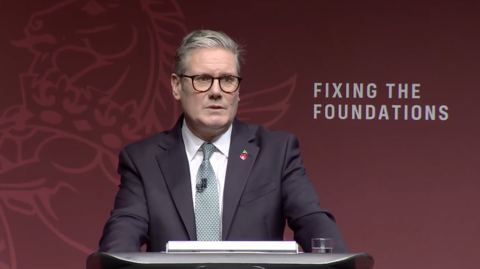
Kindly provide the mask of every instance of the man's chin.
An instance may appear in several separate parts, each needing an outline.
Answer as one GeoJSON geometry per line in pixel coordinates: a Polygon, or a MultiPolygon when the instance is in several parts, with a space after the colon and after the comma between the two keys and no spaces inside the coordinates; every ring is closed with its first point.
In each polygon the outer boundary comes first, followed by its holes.
{"type": "Polygon", "coordinates": [[[204,121],[204,126],[211,129],[222,129],[228,127],[230,123],[229,119],[225,117],[209,117],[208,119],[204,121]]]}

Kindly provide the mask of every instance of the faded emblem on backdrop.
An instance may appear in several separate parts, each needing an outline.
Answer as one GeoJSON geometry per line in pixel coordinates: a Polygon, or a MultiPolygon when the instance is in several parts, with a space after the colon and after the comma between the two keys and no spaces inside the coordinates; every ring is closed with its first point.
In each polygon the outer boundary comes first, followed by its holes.
{"type": "MultiPolygon", "coordinates": [[[[67,0],[32,14],[24,29],[25,38],[11,41],[12,45],[34,56],[32,63],[25,63],[25,72],[18,75],[23,103],[12,105],[0,113],[0,269],[18,269],[19,246],[26,242],[16,242],[15,234],[31,232],[45,233],[66,245],[60,248],[87,254],[96,251],[99,231],[103,226],[112,204],[111,199],[116,191],[119,180],[116,170],[118,152],[125,145],[169,128],[175,123],[181,112],[171,93],[170,76],[173,69],[172,60],[181,37],[187,33],[182,12],[175,1],[134,0],[130,1],[103,0],[95,1],[67,0]],[[16,218],[8,216],[19,216],[31,218],[31,222],[18,225],[16,218]],[[93,231],[90,237],[76,231],[80,227],[93,231]]],[[[267,89],[242,89],[238,119],[270,126],[282,117],[288,108],[297,78],[293,76],[275,86],[267,89]]],[[[47,245],[41,254],[49,255],[47,245]]]]}

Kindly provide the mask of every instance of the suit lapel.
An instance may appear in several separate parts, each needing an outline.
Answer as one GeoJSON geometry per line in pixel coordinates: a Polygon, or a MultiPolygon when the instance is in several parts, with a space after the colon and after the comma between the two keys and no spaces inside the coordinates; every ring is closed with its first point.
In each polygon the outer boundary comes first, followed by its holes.
{"type": "Polygon", "coordinates": [[[164,149],[157,155],[157,160],[163,174],[166,183],[173,201],[181,218],[191,240],[196,240],[196,234],[191,184],[190,171],[183,140],[181,133],[181,126],[183,122],[183,117],[181,117],[175,126],[160,143],[160,147],[164,149]]]}
{"type": "Polygon", "coordinates": [[[259,150],[257,146],[249,142],[254,139],[255,135],[250,131],[247,125],[236,120],[235,119],[233,127],[226,174],[223,203],[222,236],[222,240],[226,240],[228,233],[240,199],[249,176],[257,157],[259,150]],[[248,155],[244,161],[240,156],[245,149],[248,155]]]}

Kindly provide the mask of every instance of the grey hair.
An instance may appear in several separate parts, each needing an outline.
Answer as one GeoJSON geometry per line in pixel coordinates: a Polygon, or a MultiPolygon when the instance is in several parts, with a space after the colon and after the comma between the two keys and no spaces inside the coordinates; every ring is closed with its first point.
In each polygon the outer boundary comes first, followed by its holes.
{"type": "Polygon", "coordinates": [[[182,74],[185,72],[186,64],[189,55],[197,50],[204,48],[223,48],[229,50],[235,55],[238,75],[240,75],[241,63],[244,63],[244,56],[245,52],[243,48],[238,44],[234,40],[224,33],[219,31],[205,30],[195,30],[184,37],[178,49],[175,57],[174,72],[178,74],[182,74]]]}

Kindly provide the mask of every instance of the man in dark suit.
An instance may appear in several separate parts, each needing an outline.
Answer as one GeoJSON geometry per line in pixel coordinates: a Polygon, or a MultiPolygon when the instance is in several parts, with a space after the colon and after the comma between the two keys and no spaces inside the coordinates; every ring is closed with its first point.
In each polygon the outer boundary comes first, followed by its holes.
{"type": "Polygon", "coordinates": [[[259,125],[248,125],[235,118],[239,99],[240,77],[240,66],[243,51],[232,39],[220,32],[203,30],[192,32],[184,38],[177,53],[174,72],[171,77],[173,95],[181,104],[184,113],[172,129],[127,146],[120,152],[118,172],[121,176],[121,183],[110,218],[105,226],[99,252],[139,252],[142,245],[147,244],[147,251],[164,251],[168,241],[185,240],[215,241],[220,240],[257,241],[283,240],[285,223],[294,231],[294,238],[306,253],[311,251],[311,239],[315,237],[333,238],[335,252],[349,252],[332,215],[321,208],[316,191],[306,174],[300,155],[299,143],[296,136],[277,131],[271,131],[259,125]]]}

